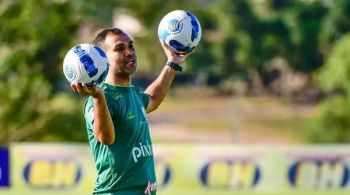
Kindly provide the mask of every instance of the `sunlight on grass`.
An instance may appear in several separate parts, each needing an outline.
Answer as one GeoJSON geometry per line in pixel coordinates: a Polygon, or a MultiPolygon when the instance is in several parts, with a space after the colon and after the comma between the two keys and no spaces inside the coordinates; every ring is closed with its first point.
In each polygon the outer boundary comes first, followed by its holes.
{"type": "Polygon", "coordinates": [[[221,131],[228,131],[230,130],[231,122],[227,120],[224,119],[212,118],[210,120],[204,119],[196,119],[180,123],[180,124],[197,131],[197,130],[206,129],[211,129],[216,132],[221,131]]]}
{"type": "Polygon", "coordinates": [[[262,117],[260,118],[253,118],[245,119],[245,123],[253,124],[257,126],[262,126],[266,128],[278,130],[285,132],[297,132],[301,131],[305,128],[305,124],[307,119],[299,117],[283,118],[271,118],[273,117],[267,118],[262,117]]]}
{"type": "Polygon", "coordinates": [[[186,95],[174,97],[170,96],[163,103],[157,111],[151,115],[153,121],[162,122],[170,122],[170,124],[179,125],[185,128],[189,131],[208,133],[229,133],[234,130],[239,131],[245,134],[251,134],[257,136],[250,136],[249,139],[253,137],[260,137],[262,141],[265,136],[271,139],[276,139],[276,141],[280,138],[285,140],[289,137],[293,140],[301,143],[304,142],[303,135],[303,131],[306,127],[306,124],[311,117],[315,115],[317,106],[311,105],[301,105],[293,104],[283,99],[268,97],[235,97],[229,96],[223,97],[209,96],[211,97],[191,95],[187,94],[186,95]]]}

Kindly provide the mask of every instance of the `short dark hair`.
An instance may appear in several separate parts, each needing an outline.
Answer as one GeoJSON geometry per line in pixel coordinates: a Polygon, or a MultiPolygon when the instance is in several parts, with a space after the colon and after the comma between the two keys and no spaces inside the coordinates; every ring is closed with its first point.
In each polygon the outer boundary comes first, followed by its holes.
{"type": "Polygon", "coordinates": [[[103,47],[103,44],[106,38],[106,36],[110,33],[112,33],[116,35],[126,34],[125,32],[118,28],[109,28],[105,29],[98,33],[94,40],[93,39],[93,44],[94,44],[100,47],[103,47]]]}

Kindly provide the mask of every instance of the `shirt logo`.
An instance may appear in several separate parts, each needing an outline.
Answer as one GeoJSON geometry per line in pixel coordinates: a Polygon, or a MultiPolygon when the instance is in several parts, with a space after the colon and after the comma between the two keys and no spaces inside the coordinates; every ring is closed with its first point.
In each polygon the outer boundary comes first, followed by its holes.
{"type": "Polygon", "coordinates": [[[147,186],[144,192],[144,194],[151,194],[151,192],[155,192],[157,189],[157,183],[155,182],[148,182],[147,186]]]}
{"type": "Polygon", "coordinates": [[[133,147],[132,152],[133,159],[136,164],[138,162],[138,158],[144,157],[153,156],[152,150],[152,146],[146,141],[146,144],[144,144],[141,142],[140,141],[139,146],[137,146],[133,147]]]}
{"type": "Polygon", "coordinates": [[[128,119],[131,120],[135,118],[135,115],[133,114],[129,111],[128,114],[128,119]]]}
{"type": "Polygon", "coordinates": [[[116,93],[114,97],[116,100],[117,100],[123,97],[123,95],[119,93],[116,93]]]}

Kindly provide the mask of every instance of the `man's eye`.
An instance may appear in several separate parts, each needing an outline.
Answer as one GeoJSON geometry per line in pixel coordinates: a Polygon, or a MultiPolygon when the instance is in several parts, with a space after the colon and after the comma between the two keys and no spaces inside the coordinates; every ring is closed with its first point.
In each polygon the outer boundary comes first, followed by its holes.
{"type": "Polygon", "coordinates": [[[120,51],[124,50],[124,47],[117,47],[116,46],[115,51],[120,51]]]}

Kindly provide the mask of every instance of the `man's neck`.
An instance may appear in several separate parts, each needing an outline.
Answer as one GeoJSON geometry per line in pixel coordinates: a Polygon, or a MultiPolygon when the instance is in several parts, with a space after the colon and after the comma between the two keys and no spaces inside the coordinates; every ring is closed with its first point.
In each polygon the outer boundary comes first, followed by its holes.
{"type": "Polygon", "coordinates": [[[105,82],[110,84],[117,85],[127,86],[131,85],[131,80],[130,76],[126,77],[117,76],[113,75],[107,75],[106,80],[105,78],[105,82]]]}

